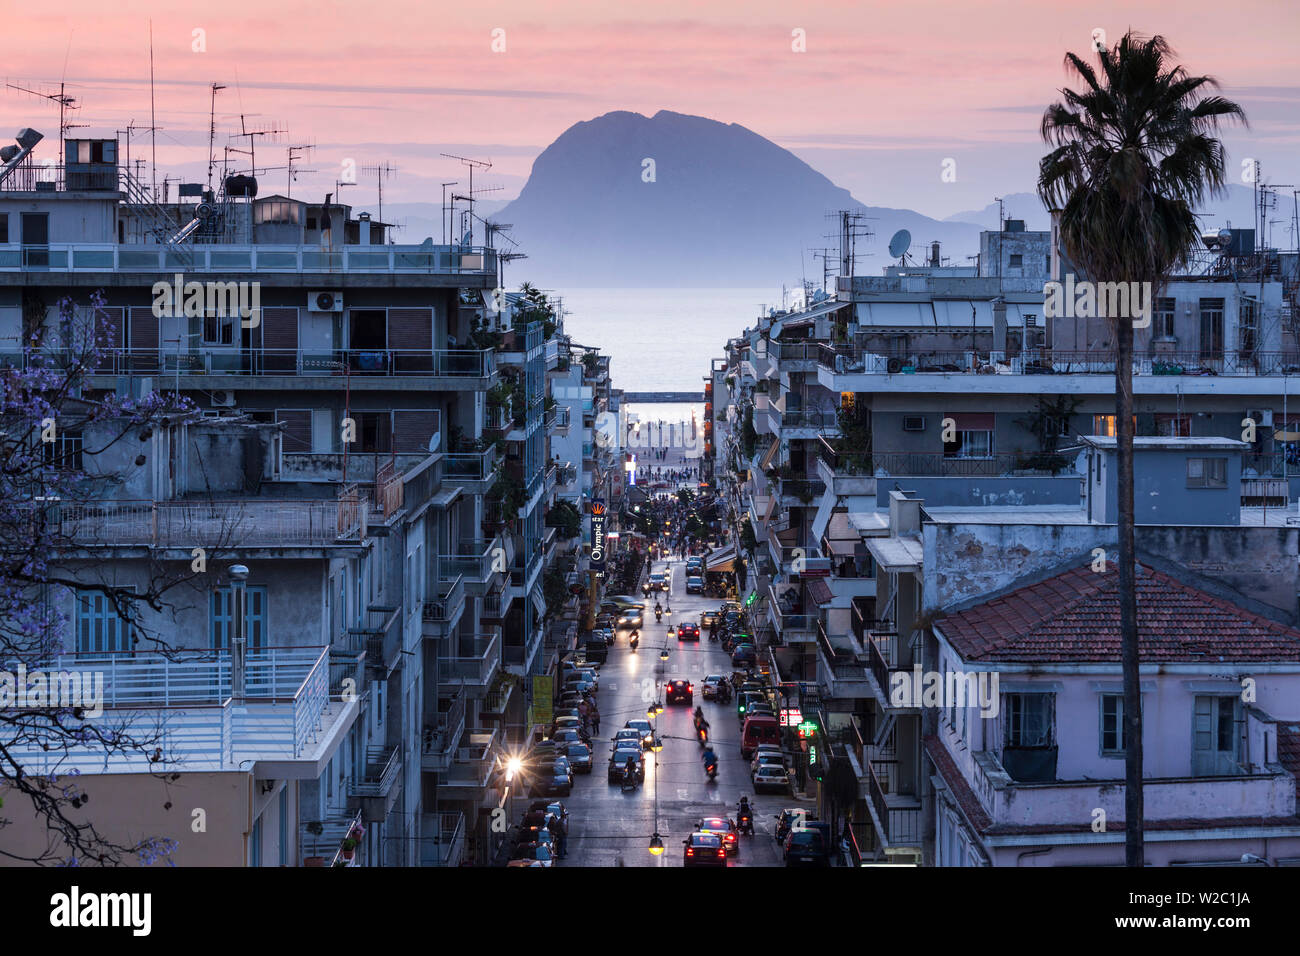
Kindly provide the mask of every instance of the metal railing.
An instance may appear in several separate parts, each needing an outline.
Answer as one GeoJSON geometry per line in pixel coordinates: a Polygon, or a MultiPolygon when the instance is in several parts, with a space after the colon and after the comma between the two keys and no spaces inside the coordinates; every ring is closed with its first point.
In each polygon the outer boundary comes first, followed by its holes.
{"type": "Polygon", "coordinates": [[[423,609],[423,620],[427,621],[445,623],[452,619],[464,602],[464,580],[463,575],[457,575],[447,588],[439,587],[436,600],[426,602],[423,609]]]}
{"type": "MultiPolygon", "coordinates": [[[[1079,351],[1048,349],[1028,349],[1016,356],[985,348],[963,350],[915,350],[907,353],[891,352],[853,346],[820,344],[818,364],[835,371],[875,374],[923,374],[927,373],[964,374],[1115,374],[1115,357],[1102,351],[1079,351]]],[[[1300,371],[1300,351],[1243,351],[1239,352],[1186,350],[1160,353],[1152,351],[1134,359],[1134,372],[1139,375],[1248,376],[1294,374],[1300,371]]]]}
{"type": "Polygon", "coordinates": [[[361,797],[383,797],[390,793],[402,767],[400,749],[394,746],[384,747],[367,747],[366,766],[362,779],[349,787],[350,795],[361,797]]]}
{"type": "Polygon", "coordinates": [[[183,248],[193,259],[178,254],[177,249],[162,244],[60,243],[34,247],[12,244],[0,246],[0,271],[22,271],[29,269],[75,272],[173,273],[177,271],[213,274],[273,273],[471,274],[491,276],[496,274],[496,250],[483,246],[345,245],[331,251],[305,245],[186,244],[183,248]],[[44,253],[37,258],[30,254],[37,251],[44,253]]]}
{"type": "Polygon", "coordinates": [[[439,554],[439,580],[450,581],[458,577],[464,577],[466,581],[485,582],[494,574],[493,567],[497,554],[502,549],[500,536],[489,539],[473,539],[461,542],[461,550],[457,553],[439,554]]]}
{"type": "Polygon", "coordinates": [[[494,446],[480,452],[461,452],[449,453],[443,456],[443,480],[472,481],[480,482],[490,480],[495,474],[497,462],[497,452],[494,446]]]}
{"type": "MultiPolygon", "coordinates": [[[[93,373],[103,375],[158,375],[273,376],[277,375],[326,376],[410,376],[488,378],[496,372],[495,353],[491,350],[449,349],[340,349],[336,350],[257,348],[244,349],[227,346],[206,346],[197,351],[179,352],[164,346],[144,348],[101,348],[93,373]]],[[[36,368],[57,367],[61,362],[77,358],[65,350],[18,351],[10,347],[0,352],[0,368],[36,368]]]]}
{"type": "Polygon", "coordinates": [[[1067,477],[1081,477],[1073,471],[1072,456],[1061,455],[1057,456],[1018,454],[1002,454],[976,458],[948,457],[941,453],[916,453],[876,452],[865,456],[865,473],[872,474],[882,472],[892,476],[983,477],[1018,475],[1055,475],[1067,477]],[[1051,466],[1058,466],[1054,472],[1051,466]]]}
{"type": "Polygon", "coordinates": [[[446,673],[448,678],[456,679],[461,678],[477,684],[486,684],[496,672],[501,660],[501,638],[499,634],[474,636],[467,645],[464,641],[457,649],[457,655],[447,659],[446,673]]]}

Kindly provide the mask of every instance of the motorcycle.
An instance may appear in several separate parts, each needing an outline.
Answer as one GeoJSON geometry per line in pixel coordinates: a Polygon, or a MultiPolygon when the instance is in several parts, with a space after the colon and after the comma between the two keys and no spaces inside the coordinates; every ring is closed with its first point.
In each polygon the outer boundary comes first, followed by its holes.
{"type": "Polygon", "coordinates": [[[711,782],[716,780],[717,770],[718,769],[716,761],[710,761],[705,763],[705,769],[709,779],[711,782]]]}
{"type": "Polygon", "coordinates": [[[737,828],[740,833],[752,836],[754,835],[754,824],[753,820],[752,809],[738,810],[737,821],[737,828]]]}
{"type": "Polygon", "coordinates": [[[634,632],[630,639],[629,643],[632,650],[634,651],[638,648],[639,642],[639,635],[634,632]]]}
{"type": "Polygon", "coordinates": [[[622,792],[628,792],[635,791],[638,785],[635,772],[626,770],[625,769],[621,785],[622,792]]]}
{"type": "Polygon", "coordinates": [[[708,740],[708,730],[703,726],[697,726],[697,735],[701,746],[707,746],[708,740]]]}
{"type": "Polygon", "coordinates": [[[775,838],[778,843],[783,843],[790,831],[790,827],[786,820],[786,814],[777,814],[775,818],[777,822],[775,833],[775,838]]]}
{"type": "Polygon", "coordinates": [[[657,623],[661,622],[662,616],[662,610],[657,608],[655,611],[655,617],[657,623]]]}

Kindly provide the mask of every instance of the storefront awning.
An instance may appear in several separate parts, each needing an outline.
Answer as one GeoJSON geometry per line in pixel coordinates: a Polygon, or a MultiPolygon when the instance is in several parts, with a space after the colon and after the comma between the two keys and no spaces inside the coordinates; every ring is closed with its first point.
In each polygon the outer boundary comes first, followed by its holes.
{"type": "Polygon", "coordinates": [[[735,564],[736,552],[734,547],[727,547],[709,555],[705,562],[707,570],[711,572],[729,572],[734,570],[735,564]]]}

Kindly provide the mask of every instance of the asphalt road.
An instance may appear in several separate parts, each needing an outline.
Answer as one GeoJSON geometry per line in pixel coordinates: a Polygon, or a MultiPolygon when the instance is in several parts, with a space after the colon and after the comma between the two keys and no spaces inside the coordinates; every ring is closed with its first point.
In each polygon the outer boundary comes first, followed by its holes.
{"type": "MultiPolygon", "coordinates": [[[[570,812],[568,855],[560,866],[683,866],[683,842],[703,815],[725,815],[733,819],[738,798],[745,793],[755,809],[755,836],[739,838],[740,852],[729,859],[729,866],[781,866],[782,856],[774,838],[775,814],[783,807],[800,805],[790,795],[753,793],[748,764],[740,755],[740,731],[733,702],[725,704],[702,700],[701,683],[708,674],[732,674],[729,656],[702,631],[700,642],[667,639],[668,616],[658,625],[649,611],[637,652],[629,649],[627,632],[620,630],[600,673],[601,734],[594,737],[593,773],[577,775],[571,796],[563,800],[570,812]],[[624,793],[620,785],[606,782],[611,736],[630,719],[645,719],[648,704],[663,699],[663,682],[684,678],[696,685],[694,703],[666,705],[656,724],[665,746],[658,754],[646,752],[646,782],[634,792],[624,793]],[[709,781],[701,763],[702,748],[694,736],[692,711],[700,703],[710,724],[710,739],[720,760],[716,782],[709,781]],[[658,830],[667,849],[657,858],[646,849],[657,824],[658,830]],[[670,656],[665,666],[658,658],[665,646],[670,656]]],[[[671,621],[698,620],[702,610],[720,605],[718,599],[685,594],[685,562],[672,561],[671,621]]],[[[656,561],[653,570],[662,570],[666,564],[656,561]]]]}

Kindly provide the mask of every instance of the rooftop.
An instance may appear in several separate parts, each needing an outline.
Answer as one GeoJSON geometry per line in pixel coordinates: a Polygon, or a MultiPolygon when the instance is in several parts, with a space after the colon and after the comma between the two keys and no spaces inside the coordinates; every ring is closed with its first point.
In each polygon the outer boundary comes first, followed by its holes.
{"type": "MultiPolygon", "coordinates": [[[[1014,589],[962,611],[948,615],[935,627],[966,660],[1075,664],[1120,662],[1119,575],[1113,564],[1098,573],[1085,563],[1033,584],[1014,589]]],[[[1300,661],[1300,630],[1254,614],[1161,571],[1139,564],[1138,585],[1138,618],[1141,658],[1148,663],[1239,661],[1300,661]]]]}

